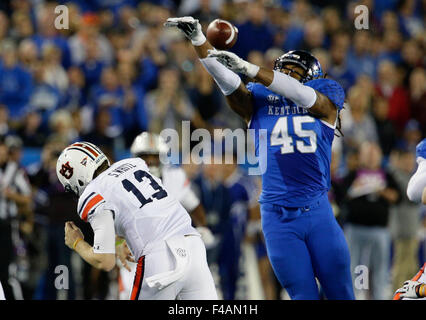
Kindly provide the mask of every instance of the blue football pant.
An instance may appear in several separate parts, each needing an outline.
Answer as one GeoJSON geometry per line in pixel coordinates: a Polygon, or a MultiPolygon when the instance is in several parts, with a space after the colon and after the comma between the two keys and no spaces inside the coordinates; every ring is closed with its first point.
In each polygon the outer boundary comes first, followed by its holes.
{"type": "Polygon", "coordinates": [[[318,278],[327,299],[354,299],[354,294],[350,269],[350,256],[347,244],[342,230],[335,219],[329,202],[326,195],[313,205],[300,208],[291,208],[267,203],[261,204],[262,226],[265,238],[268,256],[274,271],[281,285],[285,288],[292,299],[297,300],[319,300],[319,290],[315,278],[318,278]]]}

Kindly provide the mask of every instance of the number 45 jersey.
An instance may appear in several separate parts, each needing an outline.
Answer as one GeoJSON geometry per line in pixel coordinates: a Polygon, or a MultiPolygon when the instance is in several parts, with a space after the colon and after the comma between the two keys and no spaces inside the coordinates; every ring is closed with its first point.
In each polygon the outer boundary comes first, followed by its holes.
{"type": "Polygon", "coordinates": [[[148,248],[147,244],[163,240],[175,235],[199,234],[191,225],[191,219],[188,213],[178,201],[165,190],[160,179],[150,174],[146,164],[141,158],[129,158],[117,162],[90,182],[79,199],[77,210],[82,220],[90,222],[92,214],[102,214],[103,210],[96,210],[100,207],[105,210],[109,210],[113,212],[115,230],[116,234],[126,239],[128,245],[135,257],[139,257],[147,253],[148,248]]]}
{"type": "MultiPolygon", "coordinates": [[[[300,207],[313,204],[322,195],[329,190],[330,181],[331,146],[333,141],[335,126],[310,115],[307,110],[297,106],[291,101],[269,90],[264,86],[258,83],[250,83],[246,86],[252,94],[254,105],[253,115],[249,125],[249,129],[255,129],[255,145],[256,155],[259,160],[259,167],[266,168],[262,176],[262,192],[259,202],[264,203],[272,203],[289,207],[300,207]],[[266,128],[266,133],[261,130],[266,128]]],[[[336,106],[338,110],[342,109],[345,96],[342,87],[335,81],[328,79],[318,79],[304,83],[328,97],[336,106]]]]}

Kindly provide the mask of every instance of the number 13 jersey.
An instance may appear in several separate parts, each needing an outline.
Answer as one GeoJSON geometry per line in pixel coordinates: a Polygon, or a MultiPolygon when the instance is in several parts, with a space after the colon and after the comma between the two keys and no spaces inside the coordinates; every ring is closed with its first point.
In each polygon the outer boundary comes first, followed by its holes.
{"type": "Polygon", "coordinates": [[[150,174],[146,164],[141,158],[129,158],[117,162],[90,182],[79,199],[77,208],[79,216],[85,221],[90,221],[92,215],[101,214],[105,209],[113,212],[115,232],[119,236],[125,238],[128,245],[135,257],[139,257],[147,253],[148,248],[147,244],[163,240],[175,235],[199,234],[191,225],[191,219],[188,213],[178,201],[165,190],[160,179],[150,174]]]}
{"type": "MultiPolygon", "coordinates": [[[[256,155],[259,160],[259,168],[265,168],[262,177],[262,192],[259,202],[264,203],[272,203],[289,207],[300,207],[312,204],[330,188],[330,176],[331,146],[333,141],[335,126],[310,115],[307,110],[297,106],[291,101],[269,90],[264,86],[258,83],[248,83],[247,88],[251,92],[254,106],[253,115],[249,124],[249,129],[254,129],[256,155]]],[[[318,79],[304,83],[328,97],[340,111],[343,106],[345,96],[342,88],[337,82],[327,79],[318,79]]]]}

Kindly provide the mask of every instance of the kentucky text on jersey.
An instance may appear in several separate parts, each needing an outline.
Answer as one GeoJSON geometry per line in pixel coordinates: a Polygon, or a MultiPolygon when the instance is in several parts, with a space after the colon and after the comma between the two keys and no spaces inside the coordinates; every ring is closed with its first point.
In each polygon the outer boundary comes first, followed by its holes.
{"type": "Polygon", "coordinates": [[[306,114],[309,112],[305,109],[297,106],[288,106],[290,105],[284,106],[275,106],[269,105],[268,108],[268,115],[281,115],[300,114],[306,114]]]}
{"type": "MultiPolygon", "coordinates": [[[[256,136],[255,141],[256,154],[259,158],[260,165],[267,163],[266,172],[262,175],[263,181],[263,189],[260,199],[261,203],[268,202],[290,207],[299,207],[312,204],[322,195],[327,192],[330,186],[330,175],[331,147],[334,137],[335,126],[310,115],[307,110],[297,106],[292,101],[274,93],[259,83],[250,83],[246,86],[252,93],[254,104],[254,111],[248,128],[257,130],[266,129],[266,134],[256,136]],[[259,147],[263,140],[267,140],[267,152],[260,152],[259,147]]],[[[338,110],[342,110],[345,96],[342,87],[335,81],[328,79],[318,79],[307,82],[305,85],[309,86],[328,97],[336,106],[338,110]]]]}

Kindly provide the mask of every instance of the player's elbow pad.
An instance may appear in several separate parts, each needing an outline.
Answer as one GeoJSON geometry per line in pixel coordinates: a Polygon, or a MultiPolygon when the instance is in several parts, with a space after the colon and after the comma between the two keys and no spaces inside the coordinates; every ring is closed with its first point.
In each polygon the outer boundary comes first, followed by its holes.
{"type": "Polygon", "coordinates": [[[274,70],[274,75],[272,83],[267,87],[270,90],[275,93],[285,97],[294,102],[298,106],[307,109],[311,107],[315,104],[317,97],[315,90],[313,88],[304,85],[294,78],[283,73],[278,71],[274,70]]]}
{"type": "Polygon", "coordinates": [[[208,57],[199,60],[210,75],[211,75],[222,92],[226,96],[231,94],[237,89],[238,89],[241,83],[241,78],[235,73],[227,68],[215,59],[215,58],[208,57]]]}

